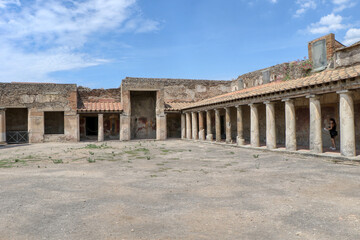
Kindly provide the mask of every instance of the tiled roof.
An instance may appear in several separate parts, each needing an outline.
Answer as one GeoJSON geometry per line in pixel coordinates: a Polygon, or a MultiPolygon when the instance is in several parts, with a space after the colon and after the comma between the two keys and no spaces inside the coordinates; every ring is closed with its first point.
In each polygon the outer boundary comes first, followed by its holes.
{"type": "Polygon", "coordinates": [[[102,112],[111,111],[109,112],[117,111],[121,111],[122,109],[121,102],[84,102],[82,106],[78,108],[78,111],[87,112],[102,112]]]}
{"type": "Polygon", "coordinates": [[[224,102],[235,100],[239,100],[243,98],[251,97],[259,95],[278,92],[288,90],[299,88],[301,87],[315,85],[328,82],[336,81],[344,79],[352,78],[360,76],[360,63],[359,65],[336,69],[323,71],[323,72],[314,74],[310,76],[293,80],[278,82],[274,82],[257,86],[250,88],[243,89],[238,91],[232,92],[207,99],[191,104],[182,108],[185,109],[192,108],[224,102]]]}
{"type": "Polygon", "coordinates": [[[165,111],[178,111],[184,108],[185,108],[190,105],[194,103],[192,102],[166,102],[165,105],[165,111]]]}

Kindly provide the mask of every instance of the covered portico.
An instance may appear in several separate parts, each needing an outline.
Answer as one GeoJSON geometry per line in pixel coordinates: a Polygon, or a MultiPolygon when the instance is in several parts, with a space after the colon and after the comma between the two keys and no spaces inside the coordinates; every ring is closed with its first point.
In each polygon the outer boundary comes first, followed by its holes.
{"type": "Polygon", "coordinates": [[[324,147],[330,140],[324,129],[327,125],[329,117],[337,119],[340,144],[340,152],[342,156],[349,157],[356,156],[356,149],[360,144],[355,140],[359,137],[358,125],[355,121],[355,116],[359,114],[356,110],[360,108],[360,65],[319,72],[308,77],[287,81],[275,82],[241,90],[212,99],[207,99],[196,103],[182,110],[183,120],[192,116],[192,122],[184,121],[183,126],[189,131],[184,131],[183,138],[205,141],[212,141],[212,134],[216,135],[215,140],[221,142],[221,116],[224,115],[225,124],[225,143],[233,143],[234,135],[238,145],[250,144],[251,147],[260,147],[263,139],[267,149],[276,149],[283,146],[287,151],[294,152],[304,148],[313,153],[324,153],[324,147]],[[197,138],[200,124],[194,124],[199,119],[205,118],[206,137],[197,138]],[[215,132],[213,132],[211,115],[213,111],[215,115],[215,132]]]}

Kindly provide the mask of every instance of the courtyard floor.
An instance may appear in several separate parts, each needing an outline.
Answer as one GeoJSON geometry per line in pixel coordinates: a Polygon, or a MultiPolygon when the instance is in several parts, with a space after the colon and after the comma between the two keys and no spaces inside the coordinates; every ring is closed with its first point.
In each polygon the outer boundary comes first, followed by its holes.
{"type": "Polygon", "coordinates": [[[95,143],[50,143],[19,146],[11,145],[0,147],[0,239],[275,239],[360,239],[360,167],[358,163],[346,163],[318,158],[272,152],[265,152],[228,146],[177,140],[163,141],[143,141],[95,143]]]}

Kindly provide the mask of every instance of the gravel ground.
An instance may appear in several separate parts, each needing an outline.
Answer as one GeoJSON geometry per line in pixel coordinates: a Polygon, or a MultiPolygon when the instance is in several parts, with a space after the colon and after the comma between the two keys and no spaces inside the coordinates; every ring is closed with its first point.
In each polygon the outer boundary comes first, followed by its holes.
{"type": "Polygon", "coordinates": [[[0,147],[0,239],[275,239],[360,239],[360,165],[343,164],[323,159],[276,153],[266,153],[252,150],[178,140],[171,140],[163,142],[145,141],[94,143],[52,143],[18,146],[0,147]]]}

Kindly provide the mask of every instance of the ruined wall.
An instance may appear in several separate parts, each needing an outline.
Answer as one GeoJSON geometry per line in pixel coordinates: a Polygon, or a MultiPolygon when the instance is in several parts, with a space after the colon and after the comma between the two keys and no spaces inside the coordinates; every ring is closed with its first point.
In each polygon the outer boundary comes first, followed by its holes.
{"type": "Polygon", "coordinates": [[[131,139],[156,139],[156,116],[155,112],[156,106],[156,92],[152,91],[142,92],[132,91],[131,94],[131,139]]]}
{"type": "Polygon", "coordinates": [[[84,102],[121,102],[121,93],[120,88],[108,89],[92,89],[79,86],[77,90],[78,92],[78,104],[80,109],[83,103],[84,102]]]}
{"type": "Polygon", "coordinates": [[[226,93],[231,92],[231,88],[233,83],[230,81],[197,80],[179,79],[171,79],[149,78],[125,78],[122,83],[122,87],[136,89],[153,89],[155,88],[160,89],[164,89],[164,102],[188,102],[197,101],[226,93]]]}
{"type": "Polygon", "coordinates": [[[107,140],[119,140],[119,136],[120,130],[119,114],[104,114],[104,139],[107,140]]]}
{"type": "Polygon", "coordinates": [[[19,83],[0,83],[0,107],[11,108],[27,108],[29,112],[28,116],[28,120],[29,142],[34,143],[48,141],[78,141],[78,128],[77,105],[77,90],[75,84],[49,84],[19,83]],[[44,132],[44,111],[64,111],[64,126],[65,130],[64,134],[46,138],[44,132]]]}
{"type": "Polygon", "coordinates": [[[334,66],[335,68],[349,66],[357,64],[360,64],[360,42],[356,44],[355,44],[352,46],[345,48],[337,50],[334,55],[334,66]]]}
{"type": "Polygon", "coordinates": [[[308,55],[310,60],[312,60],[312,47],[315,42],[319,41],[324,39],[326,43],[326,57],[328,61],[333,57],[335,50],[344,46],[342,44],[335,40],[335,35],[331,33],[331,34],[326,35],[311,41],[308,44],[308,55]]]}
{"type": "Polygon", "coordinates": [[[311,68],[311,63],[307,60],[298,60],[296,61],[290,62],[276,65],[268,68],[262,69],[241,75],[236,79],[232,81],[233,87],[233,91],[239,90],[243,88],[248,88],[276,81],[285,81],[299,78],[304,77],[310,74],[311,68]]]}

